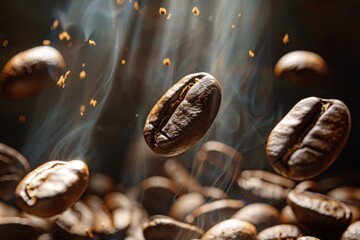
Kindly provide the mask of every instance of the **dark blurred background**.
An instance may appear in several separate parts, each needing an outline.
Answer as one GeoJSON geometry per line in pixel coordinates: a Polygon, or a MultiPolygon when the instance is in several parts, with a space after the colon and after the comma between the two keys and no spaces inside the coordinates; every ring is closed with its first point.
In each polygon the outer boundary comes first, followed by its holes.
{"type": "MultiPolygon", "coordinates": [[[[267,45],[272,62],[271,69],[280,57],[286,53],[295,50],[304,50],[316,52],[325,59],[331,71],[331,78],[328,85],[320,89],[311,89],[295,86],[282,79],[275,79],[274,84],[275,97],[280,104],[284,115],[300,99],[310,96],[339,99],[346,103],[352,115],[352,128],[350,137],[344,150],[334,165],[328,170],[327,174],[351,170],[355,172],[359,170],[360,153],[358,143],[360,136],[360,109],[358,105],[360,94],[360,60],[360,0],[312,0],[296,1],[274,0],[265,5],[269,10],[263,36],[266,41],[270,40],[267,45]],[[282,39],[285,34],[289,35],[290,40],[288,44],[283,44],[282,39]]],[[[49,1],[41,0],[26,1],[22,0],[5,1],[0,0],[0,69],[16,53],[35,46],[42,45],[43,39],[49,39],[50,33],[50,27],[56,18],[56,13],[60,10],[65,11],[70,1],[58,0],[49,1]]],[[[94,168],[115,175],[119,172],[123,164],[122,159],[126,157],[131,142],[134,138],[133,131],[139,131],[134,127],[133,118],[127,118],[128,115],[135,116],[137,106],[141,105],[141,101],[128,104],[126,100],[126,95],[118,96],[115,90],[110,95],[108,104],[103,110],[101,115],[96,124],[100,130],[95,130],[92,152],[96,157],[103,160],[93,162],[94,168]],[[129,137],[116,138],[116,136],[129,134],[129,137]]],[[[13,102],[5,99],[0,95],[0,141],[17,149],[21,152],[25,144],[24,142],[35,108],[40,100],[38,96],[23,100],[13,102]],[[18,121],[21,115],[27,116],[25,122],[18,121]]],[[[139,77],[142,67],[150,60],[145,50],[138,53],[138,66],[134,71],[133,77],[135,82],[140,82],[139,77]]],[[[151,33],[157,29],[157,21],[149,16],[146,30],[140,36],[151,41],[151,33]]],[[[157,14],[161,1],[154,1],[151,5],[144,1],[137,1],[143,9],[154,7],[153,13],[157,14]]],[[[127,94],[141,94],[134,84],[127,94]]],[[[116,73],[117,77],[121,79],[121,73],[116,73]]],[[[117,89],[116,81],[112,89],[117,89]]],[[[58,91],[55,85],[52,91],[58,91]]],[[[154,102],[156,98],[148,101],[154,102]]]]}

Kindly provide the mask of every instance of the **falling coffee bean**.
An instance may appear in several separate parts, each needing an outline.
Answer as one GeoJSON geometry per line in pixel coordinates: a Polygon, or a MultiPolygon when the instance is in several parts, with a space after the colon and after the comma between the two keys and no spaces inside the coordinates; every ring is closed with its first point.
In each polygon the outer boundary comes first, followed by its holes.
{"type": "Polygon", "coordinates": [[[300,226],[308,232],[314,233],[315,236],[320,236],[329,239],[337,238],[348,226],[351,220],[351,209],[345,204],[328,196],[322,194],[304,191],[293,190],[289,192],[287,199],[297,219],[300,226]]]}
{"type": "Polygon", "coordinates": [[[89,177],[89,169],[85,162],[78,160],[73,160],[68,162],[64,161],[50,161],[38,167],[26,175],[16,188],[16,198],[18,206],[25,212],[40,217],[51,217],[64,211],[75,203],[82,195],[88,183],[89,177]]]}
{"type": "Polygon", "coordinates": [[[159,100],[148,115],[144,128],[144,136],[147,143],[152,150],[159,154],[170,156],[179,155],[191,147],[202,138],[213,122],[217,114],[221,100],[221,91],[219,83],[214,77],[207,73],[202,72],[188,75],[183,78],[169,89],[159,100]]]}
{"type": "Polygon", "coordinates": [[[5,65],[0,76],[0,83],[2,83],[2,91],[5,98],[12,100],[17,100],[32,96],[44,89],[49,80],[55,80],[57,81],[65,69],[65,62],[63,57],[59,51],[52,47],[48,46],[38,46],[19,53],[12,57],[5,65]]]}
{"type": "Polygon", "coordinates": [[[14,196],[16,187],[21,180],[26,174],[26,173],[30,171],[30,166],[26,158],[20,153],[11,147],[4,144],[0,143],[0,199],[8,200],[14,196]]]}
{"type": "Polygon", "coordinates": [[[302,180],[314,177],[327,169],[336,159],[342,150],[346,143],[350,132],[351,124],[351,120],[349,110],[343,102],[333,99],[323,99],[315,97],[309,97],[298,102],[290,111],[274,128],[269,135],[266,148],[267,155],[270,163],[276,172],[286,177],[297,180],[302,180]]]}
{"type": "Polygon", "coordinates": [[[319,55],[315,53],[306,51],[294,51],[289,53],[288,53],[279,59],[275,66],[274,72],[276,77],[286,78],[290,82],[296,85],[299,85],[307,87],[318,87],[323,86],[327,83],[329,76],[329,70],[327,65],[324,59],[319,55]]]}

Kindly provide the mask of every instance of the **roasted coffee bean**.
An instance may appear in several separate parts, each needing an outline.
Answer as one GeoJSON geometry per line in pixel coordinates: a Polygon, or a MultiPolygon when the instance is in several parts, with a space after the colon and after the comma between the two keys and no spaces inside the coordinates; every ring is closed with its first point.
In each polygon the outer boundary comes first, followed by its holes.
{"type": "Polygon", "coordinates": [[[309,236],[303,236],[296,239],[299,240],[320,240],[320,239],[315,237],[309,236]]]}
{"type": "Polygon", "coordinates": [[[156,215],[158,214],[163,215],[167,215],[169,210],[171,206],[176,200],[180,196],[184,193],[182,189],[173,181],[167,178],[159,176],[154,176],[143,180],[140,184],[140,192],[138,196],[138,202],[142,203],[149,215],[156,215]]]}
{"type": "Polygon", "coordinates": [[[158,218],[144,224],[143,229],[143,234],[146,240],[158,240],[181,239],[188,239],[201,238],[205,232],[203,230],[197,227],[192,225],[167,218],[158,218]]]}
{"type": "Polygon", "coordinates": [[[274,72],[276,77],[286,78],[290,82],[296,85],[299,85],[307,87],[321,87],[328,83],[329,77],[329,70],[327,65],[324,59],[319,55],[315,53],[306,51],[294,51],[284,55],[284,56],[279,59],[275,66],[274,72]]]}
{"type": "Polygon", "coordinates": [[[57,238],[64,239],[68,238],[69,239],[93,239],[94,235],[93,229],[94,221],[94,217],[93,213],[86,204],[81,201],[77,201],[71,208],[69,208],[57,217],[55,221],[55,227],[54,234],[57,238]]]}
{"type": "Polygon", "coordinates": [[[210,202],[218,200],[225,199],[229,198],[228,194],[221,189],[219,188],[213,187],[209,187],[203,186],[200,192],[205,198],[206,200],[206,202],[210,202]]]}
{"type": "Polygon", "coordinates": [[[317,236],[323,237],[327,239],[338,239],[339,235],[347,228],[351,220],[351,209],[345,204],[328,196],[322,194],[304,191],[293,190],[289,192],[287,200],[293,211],[297,219],[299,224],[306,232],[310,232],[317,236]]]}
{"type": "Polygon", "coordinates": [[[201,146],[200,150],[196,153],[195,168],[195,175],[197,179],[202,185],[216,187],[228,192],[234,184],[240,175],[241,167],[244,161],[244,157],[235,149],[221,142],[215,141],[208,141],[201,146]]]}
{"type": "Polygon", "coordinates": [[[109,210],[112,211],[119,208],[124,209],[128,209],[129,211],[132,207],[132,203],[128,196],[122,193],[118,192],[112,192],[107,194],[103,197],[103,199],[104,203],[109,210]]]}
{"type": "Polygon", "coordinates": [[[217,223],[224,220],[228,219],[240,209],[244,206],[244,202],[240,200],[232,199],[222,199],[224,200],[219,200],[204,204],[194,209],[191,214],[186,217],[186,221],[199,227],[200,227],[206,231],[217,223]]]}
{"type": "Polygon", "coordinates": [[[336,159],[342,150],[348,138],[351,126],[351,122],[349,110],[343,102],[333,99],[323,99],[315,97],[309,97],[298,102],[290,111],[274,128],[269,135],[266,148],[267,155],[270,163],[274,169],[276,171],[283,176],[297,180],[302,180],[314,177],[328,168],[336,159]]]}
{"type": "Polygon", "coordinates": [[[113,193],[109,193],[103,197],[103,201],[106,207],[110,212],[112,217],[112,221],[115,229],[117,233],[117,236],[121,237],[125,236],[131,224],[132,219],[131,217],[132,207],[132,203],[131,201],[126,195],[119,192],[111,192],[113,193]]]}
{"type": "Polygon", "coordinates": [[[170,159],[165,162],[163,167],[165,175],[181,186],[185,188],[189,192],[193,191],[197,192],[201,192],[202,187],[186,168],[177,160],[177,159],[174,158],[170,159]]]}
{"type": "Polygon", "coordinates": [[[169,211],[169,216],[179,221],[183,221],[184,222],[187,215],[191,213],[194,209],[204,204],[205,204],[205,198],[199,193],[188,193],[179,197],[173,204],[170,208],[169,211]]]}
{"type": "Polygon", "coordinates": [[[116,183],[114,179],[108,175],[107,174],[95,172],[96,173],[92,174],[90,180],[89,178],[89,183],[85,192],[87,194],[94,194],[98,196],[102,197],[108,193],[115,191],[116,185],[116,183]]]}
{"type": "Polygon", "coordinates": [[[17,100],[32,96],[36,94],[45,88],[48,81],[53,80],[57,81],[65,69],[65,62],[60,52],[54,48],[49,46],[38,46],[19,53],[12,57],[5,65],[0,76],[0,81],[2,84],[2,91],[5,98],[13,100],[17,100]]]}
{"type": "Polygon", "coordinates": [[[132,202],[131,215],[131,223],[127,232],[127,238],[125,239],[134,240],[144,240],[143,231],[143,224],[144,224],[149,221],[148,220],[148,216],[146,212],[146,211],[141,204],[135,201],[132,202]]]}
{"type": "Polygon", "coordinates": [[[290,189],[294,187],[295,182],[273,173],[259,170],[246,170],[241,173],[241,175],[238,180],[238,184],[243,195],[250,200],[257,202],[266,203],[270,203],[280,209],[286,204],[286,196],[290,189]]]}
{"type": "Polygon", "coordinates": [[[148,115],[144,128],[144,136],[147,143],[151,149],[155,152],[163,155],[172,156],[180,154],[187,150],[200,140],[209,128],[217,115],[221,100],[221,91],[219,83],[214,77],[207,73],[202,72],[188,75],[183,78],[169,89],[159,100],[148,115]]]}
{"type": "Polygon", "coordinates": [[[82,198],[82,199],[91,211],[93,215],[94,222],[93,226],[93,230],[95,234],[100,236],[113,235],[117,232],[116,231],[114,227],[111,214],[104,204],[101,198],[95,195],[87,195],[82,198]]]}
{"type": "Polygon", "coordinates": [[[35,240],[37,236],[41,234],[41,230],[36,227],[36,225],[34,225],[30,219],[18,217],[2,217],[4,218],[0,218],[0,236],[1,240],[18,240],[22,239],[31,240],[35,240]]]}
{"type": "Polygon", "coordinates": [[[343,202],[348,205],[348,206],[351,210],[352,214],[352,222],[354,222],[360,220],[360,189],[359,187],[349,186],[341,186],[334,189],[327,193],[327,195],[333,198],[343,202]]]}
{"type": "Polygon", "coordinates": [[[0,218],[5,217],[12,217],[19,216],[19,211],[15,208],[7,204],[0,201],[0,218]]]}
{"type": "Polygon", "coordinates": [[[289,205],[287,205],[281,210],[280,215],[280,219],[283,224],[290,224],[297,225],[297,220],[295,215],[293,211],[289,205]]]}
{"type": "Polygon", "coordinates": [[[254,225],[259,233],[262,230],[272,226],[277,225],[281,223],[280,218],[280,214],[278,210],[272,206],[268,204],[258,203],[254,203],[247,205],[242,208],[234,214],[231,218],[233,218],[243,220],[248,222],[254,225]]]}
{"type": "Polygon", "coordinates": [[[263,230],[257,235],[257,240],[296,240],[297,238],[302,236],[302,232],[301,231],[297,226],[289,224],[282,224],[274,226],[273,226],[263,230]]]}
{"type": "Polygon", "coordinates": [[[205,233],[201,240],[229,240],[233,239],[242,240],[256,240],[256,236],[257,232],[255,226],[248,222],[237,219],[230,219],[219,222],[207,231],[205,233]]]}
{"type": "Polygon", "coordinates": [[[300,191],[304,191],[319,192],[321,191],[318,186],[317,182],[316,182],[312,180],[306,180],[297,184],[294,188],[295,189],[300,191]]]}
{"type": "Polygon", "coordinates": [[[0,199],[7,200],[15,196],[15,190],[17,185],[30,169],[30,166],[26,158],[20,153],[11,147],[4,144],[0,143],[0,199]]]}
{"type": "Polygon", "coordinates": [[[341,240],[356,240],[360,239],[360,221],[358,221],[353,223],[346,229],[346,230],[343,234],[341,238],[341,240]]]}
{"type": "Polygon", "coordinates": [[[85,162],[78,160],[73,160],[68,162],[64,161],[50,161],[38,167],[25,176],[16,189],[16,198],[18,206],[27,213],[41,217],[51,217],[64,211],[71,206],[81,197],[87,186],[89,178],[89,170],[85,162]]]}

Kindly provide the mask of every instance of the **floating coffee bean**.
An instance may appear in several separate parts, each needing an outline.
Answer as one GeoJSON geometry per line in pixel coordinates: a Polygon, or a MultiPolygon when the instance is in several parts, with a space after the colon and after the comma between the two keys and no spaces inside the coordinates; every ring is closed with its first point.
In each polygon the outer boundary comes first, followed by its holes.
{"type": "Polygon", "coordinates": [[[77,239],[93,239],[94,235],[93,230],[94,221],[94,217],[92,212],[86,204],[81,201],[77,201],[71,208],[69,208],[56,218],[55,224],[55,228],[54,232],[56,237],[62,239],[70,238],[77,239]]]}
{"type": "Polygon", "coordinates": [[[27,213],[41,217],[51,217],[64,211],[75,203],[82,195],[88,183],[89,177],[89,170],[87,166],[83,161],[77,160],[73,160],[68,162],[62,161],[50,161],[38,167],[25,176],[16,189],[16,198],[18,206],[27,213]]]}
{"type": "Polygon", "coordinates": [[[219,200],[212,202],[204,204],[194,209],[191,214],[186,217],[186,221],[199,227],[200,227],[206,231],[217,223],[224,220],[228,219],[240,209],[244,206],[244,202],[240,200],[232,199],[222,199],[224,200],[219,200]]]}
{"type": "Polygon", "coordinates": [[[0,238],[3,240],[21,240],[19,239],[35,240],[37,236],[41,234],[41,230],[36,227],[36,225],[34,225],[30,219],[18,217],[2,217],[4,218],[0,218],[0,238]]]}
{"type": "Polygon", "coordinates": [[[183,78],[169,89],[159,100],[148,115],[144,128],[144,136],[147,143],[154,152],[164,155],[171,156],[177,155],[182,153],[191,147],[202,138],[213,122],[217,114],[221,100],[221,91],[219,83],[214,77],[207,73],[201,73],[189,74],[183,78]]]}
{"type": "Polygon", "coordinates": [[[318,175],[329,167],[336,159],[342,150],[348,138],[351,126],[350,114],[345,104],[339,100],[331,99],[322,99],[314,97],[309,97],[298,102],[290,111],[275,127],[271,132],[268,138],[266,150],[269,161],[275,171],[289,178],[300,180],[311,178],[318,175]]]}
{"type": "Polygon", "coordinates": [[[248,222],[237,219],[230,219],[219,222],[207,231],[205,233],[201,240],[229,240],[233,239],[244,240],[256,240],[256,236],[257,232],[255,226],[248,222]]]}
{"type": "Polygon", "coordinates": [[[187,215],[191,213],[194,209],[204,204],[205,202],[205,198],[199,193],[188,193],[179,197],[173,204],[170,208],[169,211],[169,216],[179,221],[183,221],[184,222],[187,215]]]}
{"type": "Polygon", "coordinates": [[[280,216],[280,214],[278,210],[272,206],[268,204],[258,203],[254,203],[245,206],[235,213],[231,218],[233,218],[243,220],[248,222],[252,224],[256,227],[257,231],[259,232],[266,228],[276,225],[281,224],[279,214],[280,216]]]}
{"type": "Polygon", "coordinates": [[[346,230],[343,234],[341,238],[341,240],[356,240],[360,239],[360,221],[358,221],[353,223],[346,229],[346,230]]]}
{"type": "Polygon", "coordinates": [[[306,51],[294,51],[284,55],[284,56],[279,59],[275,66],[274,72],[276,77],[286,78],[290,82],[294,84],[309,87],[320,87],[327,83],[329,76],[329,70],[327,65],[325,61],[322,57],[315,53],[306,51]]]}
{"type": "Polygon", "coordinates": [[[201,184],[205,186],[209,186],[216,187],[228,192],[236,181],[240,175],[241,167],[244,161],[244,157],[235,149],[221,142],[215,141],[208,141],[202,145],[200,149],[196,155],[195,169],[195,173],[196,177],[201,184]]]}
{"type": "Polygon", "coordinates": [[[173,219],[165,218],[157,218],[143,225],[143,234],[146,240],[158,240],[181,239],[188,239],[201,238],[205,232],[203,230],[195,226],[185,223],[177,221],[173,219]]]}
{"type": "Polygon", "coordinates": [[[304,191],[293,190],[289,192],[287,200],[293,211],[297,219],[299,224],[306,232],[310,232],[317,236],[323,237],[327,239],[338,239],[339,235],[347,228],[351,220],[351,211],[349,207],[343,203],[323,194],[304,191]]]}
{"type": "Polygon", "coordinates": [[[11,147],[4,144],[0,143],[0,199],[4,199],[6,200],[14,197],[16,187],[21,180],[26,174],[30,170],[30,166],[26,158],[20,153],[11,147]]]}
{"type": "Polygon", "coordinates": [[[54,48],[49,46],[38,46],[19,53],[12,57],[6,64],[0,76],[0,81],[2,84],[2,91],[5,98],[13,100],[16,100],[32,96],[45,88],[46,84],[49,80],[58,80],[65,68],[65,62],[60,52],[54,48]]]}
{"type": "Polygon", "coordinates": [[[273,226],[263,230],[257,235],[257,240],[295,240],[302,236],[302,232],[301,231],[297,226],[289,224],[281,224],[279,225],[273,226]]]}
{"type": "Polygon", "coordinates": [[[290,189],[294,187],[295,182],[273,173],[259,170],[246,170],[241,173],[240,179],[239,177],[238,184],[243,195],[250,200],[257,202],[270,203],[280,209],[286,204],[286,196],[290,189]]]}

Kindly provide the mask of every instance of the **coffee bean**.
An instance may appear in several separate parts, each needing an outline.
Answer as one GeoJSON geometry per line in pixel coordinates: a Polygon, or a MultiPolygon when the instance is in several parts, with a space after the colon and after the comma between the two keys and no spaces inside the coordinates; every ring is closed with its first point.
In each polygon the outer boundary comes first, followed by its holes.
{"type": "Polygon", "coordinates": [[[169,216],[179,221],[185,221],[186,216],[191,213],[194,209],[204,204],[205,202],[205,198],[199,193],[188,193],[179,197],[173,204],[170,208],[169,211],[169,216]]]}
{"type": "Polygon", "coordinates": [[[294,187],[295,182],[273,173],[260,170],[246,170],[242,172],[240,177],[237,182],[243,195],[248,199],[257,202],[266,203],[270,203],[280,209],[286,204],[286,196],[290,189],[294,187]]]}
{"type": "Polygon", "coordinates": [[[25,176],[16,189],[16,198],[18,206],[24,211],[30,214],[41,217],[51,217],[64,211],[75,203],[82,195],[88,183],[89,177],[89,170],[86,164],[80,160],[73,160],[68,162],[64,161],[50,161],[38,167],[25,176]]]}
{"type": "Polygon", "coordinates": [[[253,203],[248,205],[247,205],[242,208],[234,214],[231,218],[234,218],[246,221],[254,225],[259,233],[262,230],[272,226],[280,224],[280,214],[278,210],[272,206],[268,204],[258,203],[253,203]]]}
{"type": "Polygon", "coordinates": [[[87,195],[82,198],[85,204],[91,209],[93,216],[94,221],[93,228],[94,233],[102,237],[111,235],[112,237],[115,233],[115,229],[113,225],[111,213],[110,212],[103,203],[102,199],[99,197],[95,195],[87,195]]]}
{"type": "Polygon", "coordinates": [[[143,234],[146,240],[159,240],[180,239],[191,239],[198,238],[202,237],[204,233],[202,229],[192,225],[167,218],[158,218],[144,224],[143,229],[143,234]]]}
{"type": "Polygon", "coordinates": [[[242,165],[245,160],[243,156],[235,149],[230,146],[218,141],[208,141],[201,146],[200,150],[196,153],[195,168],[195,175],[197,179],[202,185],[216,187],[222,189],[227,192],[229,191],[238,178],[240,174],[242,165]]]}
{"type": "Polygon", "coordinates": [[[324,59],[319,55],[315,53],[306,51],[293,51],[282,56],[278,61],[275,66],[274,72],[276,77],[286,78],[290,82],[296,85],[299,85],[307,87],[322,87],[328,82],[329,78],[329,70],[327,65],[324,59]]]}
{"type": "Polygon", "coordinates": [[[244,202],[240,200],[232,199],[222,199],[224,200],[219,200],[204,204],[194,209],[191,214],[186,217],[186,221],[199,227],[200,227],[206,231],[217,223],[224,220],[228,219],[240,209],[244,206],[244,202]]]}
{"type": "Polygon", "coordinates": [[[340,186],[334,189],[333,189],[327,193],[327,195],[333,198],[343,202],[351,209],[352,217],[351,223],[360,220],[360,189],[359,187],[349,186],[340,186]]]}
{"type": "Polygon", "coordinates": [[[351,220],[351,209],[345,204],[328,196],[322,194],[304,191],[293,190],[289,192],[287,200],[293,211],[301,227],[307,232],[314,233],[315,236],[325,237],[327,239],[334,239],[338,238],[338,235],[345,231],[351,220]]]}
{"type": "Polygon", "coordinates": [[[94,233],[93,225],[95,220],[92,212],[88,206],[82,201],[78,201],[70,208],[69,208],[56,218],[55,223],[55,227],[54,234],[57,238],[64,239],[68,238],[77,239],[93,239],[94,233]]]}
{"type": "Polygon", "coordinates": [[[295,189],[300,191],[304,191],[319,192],[321,191],[318,186],[317,182],[316,182],[312,180],[306,180],[297,184],[294,188],[295,189]]]}
{"type": "Polygon", "coordinates": [[[200,140],[209,128],[217,115],[221,100],[221,91],[219,83],[214,77],[207,73],[195,73],[186,76],[170,88],[159,100],[148,115],[144,128],[144,136],[147,143],[151,149],[155,152],[163,155],[172,156],[180,154],[187,150],[200,140]]]}
{"type": "Polygon", "coordinates": [[[289,205],[287,205],[281,210],[280,214],[280,218],[282,223],[284,224],[288,224],[297,225],[298,223],[297,219],[293,211],[289,205]]]}
{"type": "Polygon", "coordinates": [[[316,176],[327,169],[336,159],[342,150],[348,138],[351,126],[351,122],[349,110],[343,102],[333,99],[324,99],[313,97],[309,97],[298,102],[290,111],[274,128],[269,135],[266,148],[268,159],[274,170],[286,177],[298,180],[308,179],[316,176]]]}
{"type": "Polygon", "coordinates": [[[4,144],[0,143],[0,199],[7,200],[15,196],[15,190],[17,185],[30,169],[30,166],[26,158],[20,153],[11,147],[4,144]]]}
{"type": "Polygon", "coordinates": [[[176,183],[169,179],[164,177],[158,176],[154,176],[148,178],[144,180],[140,183],[140,190],[139,194],[137,198],[140,203],[142,203],[147,212],[151,215],[167,215],[169,210],[171,206],[176,200],[180,196],[185,193],[176,183]],[[156,199],[156,201],[153,200],[156,199]]]}
{"type": "Polygon", "coordinates": [[[115,190],[116,186],[116,183],[114,179],[108,175],[103,173],[95,172],[96,173],[92,174],[85,192],[87,194],[94,194],[98,196],[102,197],[106,194],[111,192],[115,190]]]}
{"type": "Polygon", "coordinates": [[[205,233],[201,240],[229,240],[233,239],[242,240],[256,240],[256,236],[257,232],[255,226],[248,222],[242,220],[236,219],[229,219],[220,222],[215,225],[207,231],[205,233]]]}
{"type": "Polygon", "coordinates": [[[343,234],[341,238],[341,240],[356,240],[360,239],[360,221],[358,221],[353,223],[346,229],[346,230],[343,234]]]}
{"type": "Polygon", "coordinates": [[[320,239],[315,237],[309,236],[303,236],[296,239],[299,240],[320,240],[320,239]]]}
{"type": "Polygon", "coordinates": [[[265,229],[259,233],[258,232],[257,239],[258,240],[296,240],[297,238],[302,236],[301,230],[296,226],[295,225],[287,224],[282,224],[274,226],[265,229]]]}
{"type": "Polygon", "coordinates": [[[5,65],[0,76],[0,81],[2,84],[2,91],[5,98],[13,100],[21,99],[32,96],[45,88],[48,81],[51,80],[58,80],[65,68],[65,62],[60,52],[54,48],[49,46],[38,46],[19,53],[12,57],[5,65]]]}
{"type": "Polygon", "coordinates": [[[202,187],[186,168],[177,160],[177,159],[174,158],[170,159],[165,162],[163,167],[165,175],[181,186],[185,188],[188,191],[193,191],[200,192],[202,188],[202,187]]]}
{"type": "Polygon", "coordinates": [[[0,218],[5,217],[14,217],[19,215],[19,211],[15,208],[12,206],[0,201],[0,218]]]}
{"type": "Polygon", "coordinates": [[[36,227],[36,225],[34,225],[30,219],[18,217],[2,217],[4,218],[0,218],[0,235],[2,240],[21,240],[19,239],[35,240],[37,236],[41,234],[41,230],[36,227]]]}

